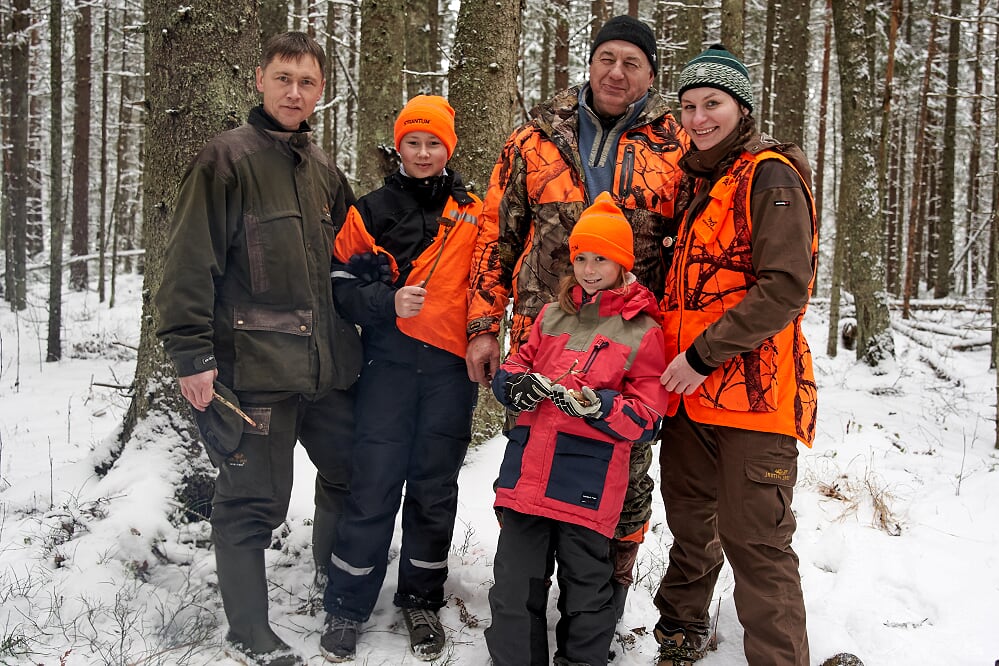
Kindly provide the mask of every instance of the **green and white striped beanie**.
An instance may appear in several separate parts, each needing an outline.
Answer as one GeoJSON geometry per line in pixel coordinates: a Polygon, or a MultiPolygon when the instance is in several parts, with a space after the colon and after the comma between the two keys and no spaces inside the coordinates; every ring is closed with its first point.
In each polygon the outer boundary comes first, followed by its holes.
{"type": "Polygon", "coordinates": [[[731,95],[742,105],[753,112],[752,88],[747,67],[722,44],[713,44],[706,50],[688,62],[681,73],[679,81],[678,99],[686,90],[699,87],[709,87],[721,90],[731,95]]]}

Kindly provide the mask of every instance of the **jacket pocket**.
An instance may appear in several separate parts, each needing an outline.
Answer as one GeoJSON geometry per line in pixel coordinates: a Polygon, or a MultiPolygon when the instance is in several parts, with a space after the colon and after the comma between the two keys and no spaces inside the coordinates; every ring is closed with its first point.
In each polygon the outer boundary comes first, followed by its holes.
{"type": "Polygon", "coordinates": [[[551,471],[545,493],[550,498],[596,511],[599,507],[605,485],[607,474],[615,445],[606,442],[563,433],[559,433],[556,438],[556,444],[551,471]]]}
{"type": "MultiPolygon", "coordinates": [[[[742,514],[741,526],[745,533],[769,539],[773,538],[790,540],[795,530],[796,522],[791,507],[793,496],[793,488],[797,479],[797,465],[794,460],[774,458],[746,458],[744,471],[747,481],[740,510],[742,514]]],[[[784,440],[786,447],[792,450],[797,445],[794,439],[785,435],[780,435],[784,440]]]]}
{"type": "Polygon", "coordinates": [[[281,311],[249,306],[235,306],[233,310],[233,342],[235,355],[233,389],[239,391],[286,391],[305,392],[314,390],[311,352],[313,325],[313,314],[311,310],[287,310],[281,311]]]}
{"type": "Polygon", "coordinates": [[[496,484],[498,488],[514,488],[520,479],[524,452],[530,433],[530,428],[526,426],[516,426],[509,431],[508,441],[496,484]]]}
{"type": "Polygon", "coordinates": [[[274,297],[285,299],[294,294],[307,293],[307,289],[303,289],[303,282],[308,280],[309,258],[306,253],[307,241],[303,228],[304,220],[299,212],[292,210],[280,210],[267,215],[245,214],[243,219],[251,292],[256,296],[270,294],[274,297]]]}

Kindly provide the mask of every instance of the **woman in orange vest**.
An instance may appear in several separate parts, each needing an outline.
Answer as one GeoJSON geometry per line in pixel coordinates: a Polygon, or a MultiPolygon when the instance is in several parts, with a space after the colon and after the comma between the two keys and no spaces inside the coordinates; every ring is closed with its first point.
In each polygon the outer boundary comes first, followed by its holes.
{"type": "Polygon", "coordinates": [[[807,666],[809,653],[798,561],[791,544],[796,525],[790,504],[797,473],[797,442],[812,445],[815,432],[816,394],[811,355],[801,326],[815,274],[817,240],[810,171],[801,149],[759,133],[753,115],[752,88],[745,65],[721,45],[715,45],[691,60],[681,73],[679,91],[681,122],[693,145],[680,162],[694,193],[682,223],[662,305],[667,356],[661,383],[679,397],[664,425],[661,452],[661,489],[674,542],[655,602],[661,614],[654,633],[660,645],[659,666],[691,664],[710,648],[709,609],[715,583],[726,556],[735,574],[734,602],[744,630],[744,649],[749,665],[807,666]]]}
{"type": "Polygon", "coordinates": [[[459,176],[445,167],[456,145],[453,109],[443,97],[422,95],[410,99],[395,121],[394,134],[402,165],[381,187],[357,200],[335,240],[334,294],[339,310],[361,327],[365,363],[356,387],[356,436],[350,494],[335,533],[324,604],[328,614],[320,643],[325,658],[336,662],[354,659],[360,626],[370,618],[385,576],[396,515],[402,505],[402,540],[395,605],[401,609],[413,654],[423,661],[437,658],[445,648],[445,635],[437,612],[445,605],[444,584],[457,507],[457,479],[470,439],[477,385],[468,379],[465,363],[467,307],[471,258],[481,227],[481,201],[465,189],[459,176]]]}

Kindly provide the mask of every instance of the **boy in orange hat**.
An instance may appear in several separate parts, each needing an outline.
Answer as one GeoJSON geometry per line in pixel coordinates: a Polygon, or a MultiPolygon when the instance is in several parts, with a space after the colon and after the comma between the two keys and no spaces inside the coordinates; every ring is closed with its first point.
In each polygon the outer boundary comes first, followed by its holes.
{"type": "Polygon", "coordinates": [[[606,664],[616,622],[611,581],[614,566],[609,551],[628,485],[631,444],[651,440],[657,435],[669,398],[658,379],[663,363],[664,344],[656,298],[629,273],[634,263],[632,228],[609,194],[603,192],[581,215],[568,240],[572,272],[561,281],[557,302],[545,305],[531,329],[528,340],[499,367],[491,386],[500,403],[520,413],[511,432],[497,482],[495,507],[502,512],[502,526],[494,562],[494,584],[489,594],[493,622],[484,634],[494,666],[516,666],[549,662],[532,632],[548,631],[531,620],[539,611],[531,605],[536,589],[547,584],[548,553],[554,551],[560,592],[559,647],[554,664],[606,664]]]}
{"type": "Polygon", "coordinates": [[[322,652],[329,661],[353,660],[361,624],[369,620],[385,577],[396,514],[402,505],[402,540],[395,605],[401,609],[414,655],[421,660],[434,660],[445,650],[445,634],[437,612],[445,605],[444,586],[457,506],[457,478],[469,443],[477,386],[468,378],[465,364],[467,303],[471,257],[480,229],[481,200],[466,191],[458,174],[445,167],[455,147],[454,110],[443,97],[422,95],[413,98],[401,111],[394,125],[395,143],[401,159],[400,171],[387,177],[383,186],[356,201],[335,241],[334,294],[340,311],[361,327],[365,363],[357,384],[355,449],[350,496],[336,530],[324,604],[328,614],[321,641],[322,652]]]}

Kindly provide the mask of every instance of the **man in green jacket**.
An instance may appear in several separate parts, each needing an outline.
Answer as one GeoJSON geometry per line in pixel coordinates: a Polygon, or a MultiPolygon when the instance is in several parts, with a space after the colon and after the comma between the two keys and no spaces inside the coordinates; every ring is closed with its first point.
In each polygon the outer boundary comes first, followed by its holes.
{"type": "Polygon", "coordinates": [[[269,626],[264,550],[270,546],[272,530],[284,521],[290,500],[295,441],[301,441],[317,468],[313,555],[321,573],[329,560],[335,523],[348,489],[353,423],[353,386],[362,362],[357,330],[337,314],[331,294],[330,261],[334,237],[355,198],[342,173],[312,141],[307,121],[323,91],[325,54],[318,44],[304,33],[289,32],[269,40],[256,71],[256,85],[263,98],[243,126],[214,137],[190,165],[180,186],[162,284],[155,300],[162,321],[157,333],[176,367],[182,394],[191,404],[209,456],[218,471],[211,518],[219,585],[228,622],[226,652],[243,663],[282,665],[304,662],[269,626]]]}

